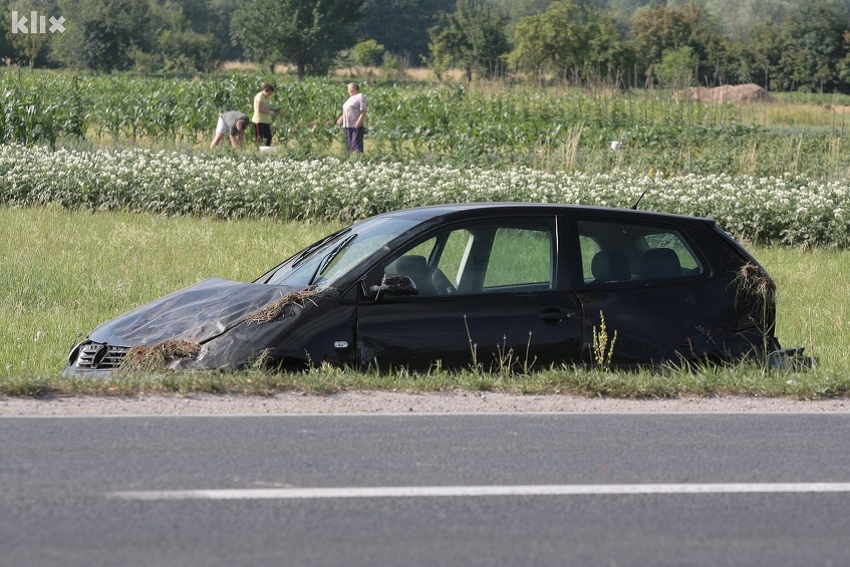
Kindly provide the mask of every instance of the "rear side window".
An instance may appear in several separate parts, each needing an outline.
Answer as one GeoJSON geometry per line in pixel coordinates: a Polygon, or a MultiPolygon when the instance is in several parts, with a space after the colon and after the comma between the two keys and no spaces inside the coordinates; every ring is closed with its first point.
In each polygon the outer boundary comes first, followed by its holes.
{"type": "Polygon", "coordinates": [[[579,236],[583,280],[589,284],[612,283],[632,281],[665,280],[695,276],[704,273],[704,268],[688,242],[677,228],[665,225],[603,221],[579,221],[577,225],[579,236]]]}

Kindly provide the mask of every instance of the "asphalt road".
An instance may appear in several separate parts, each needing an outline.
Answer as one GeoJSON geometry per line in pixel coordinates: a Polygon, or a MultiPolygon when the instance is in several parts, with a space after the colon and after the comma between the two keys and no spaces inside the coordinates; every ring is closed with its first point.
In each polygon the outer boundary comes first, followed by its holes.
{"type": "Polygon", "coordinates": [[[850,557],[850,415],[488,414],[484,415],[390,415],[179,417],[165,416],[43,418],[0,418],[0,567],[189,566],[498,566],[502,565],[709,566],[849,565],[850,557]]]}

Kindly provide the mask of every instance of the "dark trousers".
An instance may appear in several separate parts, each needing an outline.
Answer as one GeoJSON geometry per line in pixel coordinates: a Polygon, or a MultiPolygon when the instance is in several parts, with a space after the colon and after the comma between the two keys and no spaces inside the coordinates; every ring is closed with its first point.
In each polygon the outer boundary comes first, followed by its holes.
{"type": "Polygon", "coordinates": [[[344,130],[350,153],[358,152],[363,154],[363,127],[357,128],[346,128],[344,130]]]}
{"type": "Polygon", "coordinates": [[[264,142],[259,145],[270,146],[272,141],[272,133],[270,124],[266,123],[255,123],[256,139],[257,143],[264,142]]]}

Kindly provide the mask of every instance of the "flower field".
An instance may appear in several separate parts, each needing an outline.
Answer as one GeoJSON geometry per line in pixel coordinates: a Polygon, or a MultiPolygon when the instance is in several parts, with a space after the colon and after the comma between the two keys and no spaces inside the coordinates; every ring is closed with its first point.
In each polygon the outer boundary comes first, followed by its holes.
{"type": "Polygon", "coordinates": [[[626,170],[609,173],[548,173],[523,167],[497,168],[351,160],[329,157],[301,160],[247,153],[237,154],[192,153],[135,149],[84,151],[9,144],[0,146],[0,204],[11,206],[34,206],[51,203],[75,210],[116,210],[171,215],[199,215],[225,219],[270,217],[280,219],[349,221],[392,209],[442,203],[485,201],[554,202],[629,208],[641,197],[640,209],[712,217],[729,233],[751,242],[802,247],[850,247],[850,182],[818,181],[802,176],[759,177],[706,174],[676,176],[637,174],[626,170]]]}

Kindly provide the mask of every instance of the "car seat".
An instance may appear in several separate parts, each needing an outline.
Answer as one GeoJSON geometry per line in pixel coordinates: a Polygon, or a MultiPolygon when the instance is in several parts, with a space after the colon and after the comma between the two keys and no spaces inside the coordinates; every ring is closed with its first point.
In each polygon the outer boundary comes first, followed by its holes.
{"type": "Polygon", "coordinates": [[[403,275],[411,278],[419,291],[418,295],[438,295],[438,291],[432,282],[431,275],[431,270],[428,268],[426,258],[419,255],[406,255],[400,257],[385,267],[385,273],[392,275],[403,275]]]}
{"type": "Polygon", "coordinates": [[[675,251],[669,248],[656,248],[646,251],[641,258],[641,262],[640,275],[644,278],[651,279],[677,277],[682,275],[681,266],[678,256],[675,251]]]}
{"type": "Polygon", "coordinates": [[[628,259],[623,251],[619,250],[603,250],[596,253],[592,259],[591,266],[591,272],[596,282],[604,283],[608,282],[627,281],[631,279],[631,270],[628,259]]]}

